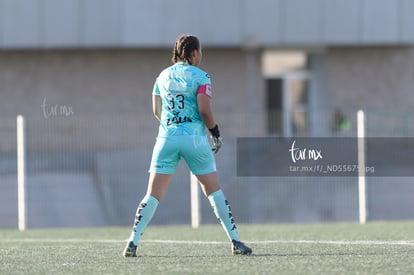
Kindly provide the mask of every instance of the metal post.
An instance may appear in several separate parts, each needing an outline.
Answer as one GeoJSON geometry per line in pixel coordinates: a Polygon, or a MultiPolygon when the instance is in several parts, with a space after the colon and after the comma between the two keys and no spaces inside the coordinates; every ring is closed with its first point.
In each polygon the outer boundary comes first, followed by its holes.
{"type": "Polygon", "coordinates": [[[201,209],[200,196],[200,192],[199,183],[197,177],[193,174],[191,173],[190,185],[191,203],[191,222],[192,228],[197,228],[200,226],[201,222],[201,209]]]}
{"type": "Polygon", "coordinates": [[[23,115],[18,115],[17,118],[17,167],[18,201],[18,230],[23,231],[27,228],[26,215],[26,184],[25,151],[25,121],[23,115]]]}
{"type": "Polygon", "coordinates": [[[357,125],[358,147],[358,191],[359,213],[359,224],[365,224],[367,219],[367,213],[366,190],[365,166],[365,119],[364,112],[360,109],[357,113],[357,125]]]}

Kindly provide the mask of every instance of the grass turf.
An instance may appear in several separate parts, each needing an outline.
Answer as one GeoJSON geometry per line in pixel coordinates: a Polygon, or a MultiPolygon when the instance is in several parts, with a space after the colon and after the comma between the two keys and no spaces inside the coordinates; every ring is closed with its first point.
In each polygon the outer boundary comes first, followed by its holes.
{"type": "Polygon", "coordinates": [[[299,224],[291,225],[277,224],[255,225],[239,225],[239,232],[243,241],[253,248],[253,256],[234,256],[230,254],[230,246],[221,227],[217,225],[206,225],[196,230],[186,226],[152,226],[148,227],[140,245],[137,258],[123,258],[121,254],[131,228],[52,229],[36,229],[20,232],[13,230],[0,230],[0,274],[179,274],[414,274],[414,222],[376,222],[364,225],[340,223],[336,224],[299,224]]]}

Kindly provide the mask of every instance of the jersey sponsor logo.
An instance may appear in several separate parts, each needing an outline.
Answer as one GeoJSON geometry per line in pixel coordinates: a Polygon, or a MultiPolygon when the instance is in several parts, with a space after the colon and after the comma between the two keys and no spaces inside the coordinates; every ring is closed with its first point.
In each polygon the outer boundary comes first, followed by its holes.
{"type": "Polygon", "coordinates": [[[176,125],[181,124],[187,122],[192,122],[192,119],[190,117],[184,116],[179,116],[180,112],[174,111],[173,110],[174,117],[171,118],[167,118],[167,120],[166,125],[169,126],[174,124],[176,125]]]}
{"type": "Polygon", "coordinates": [[[178,116],[179,117],[168,118],[167,121],[167,126],[169,126],[173,124],[181,124],[187,122],[192,122],[192,119],[186,116],[182,117],[178,116]]]}

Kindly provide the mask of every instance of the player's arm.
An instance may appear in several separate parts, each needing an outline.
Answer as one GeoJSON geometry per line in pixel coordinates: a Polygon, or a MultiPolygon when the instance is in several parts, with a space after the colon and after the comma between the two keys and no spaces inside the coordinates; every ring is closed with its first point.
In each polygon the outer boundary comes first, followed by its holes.
{"type": "Polygon", "coordinates": [[[216,125],[216,124],[212,110],[211,111],[210,97],[204,94],[198,94],[197,97],[197,102],[200,115],[205,124],[208,129],[213,129],[216,125]]]}
{"type": "Polygon", "coordinates": [[[153,103],[153,113],[157,120],[159,121],[161,120],[162,104],[161,97],[158,95],[153,95],[152,101],[153,103]]]}
{"type": "Polygon", "coordinates": [[[211,109],[210,101],[211,99],[211,94],[203,92],[199,90],[197,97],[197,102],[200,115],[206,126],[210,132],[212,136],[212,149],[214,153],[218,152],[222,144],[222,141],[217,123],[215,121],[213,113],[211,109]]]}

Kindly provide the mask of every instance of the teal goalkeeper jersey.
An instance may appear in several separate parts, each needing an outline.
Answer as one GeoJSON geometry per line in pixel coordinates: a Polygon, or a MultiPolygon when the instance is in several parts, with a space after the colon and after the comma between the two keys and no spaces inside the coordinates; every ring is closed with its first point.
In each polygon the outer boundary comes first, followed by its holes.
{"type": "Polygon", "coordinates": [[[162,102],[162,109],[158,137],[162,137],[182,135],[205,135],[205,126],[198,111],[197,98],[198,93],[202,93],[209,97],[212,96],[210,76],[198,67],[187,64],[183,62],[179,62],[169,67],[162,71],[156,80],[153,91],[153,95],[160,95],[162,102]]]}

